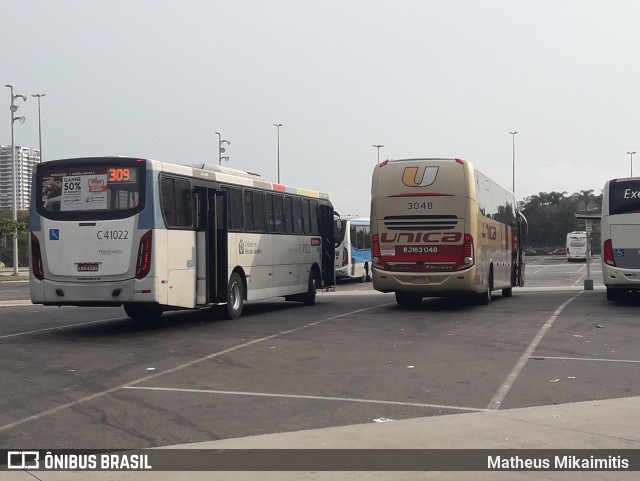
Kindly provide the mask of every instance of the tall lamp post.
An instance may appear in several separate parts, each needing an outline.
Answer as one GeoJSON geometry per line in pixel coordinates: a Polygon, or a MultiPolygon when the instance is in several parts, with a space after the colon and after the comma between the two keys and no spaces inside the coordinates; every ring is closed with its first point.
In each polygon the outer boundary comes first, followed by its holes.
{"type": "Polygon", "coordinates": [[[32,94],[31,97],[36,97],[38,100],[38,124],[39,144],[40,162],[43,162],[44,160],[42,152],[42,147],[41,124],[41,117],[40,98],[46,96],[45,92],[41,94],[39,93],[37,94],[32,94]]]}
{"type": "Polygon", "coordinates": [[[18,252],[17,212],[17,173],[15,157],[15,148],[14,125],[15,121],[18,121],[23,124],[25,120],[25,116],[17,117],[15,114],[19,107],[15,104],[15,100],[19,98],[26,102],[27,98],[26,96],[18,94],[14,95],[12,85],[7,84],[4,86],[10,88],[11,94],[11,103],[10,107],[11,117],[11,134],[12,156],[13,203],[13,214],[12,219],[15,224],[13,235],[13,273],[15,276],[19,275],[18,268],[19,257],[18,252]]]}
{"type": "Polygon", "coordinates": [[[373,144],[373,147],[376,148],[377,148],[377,152],[378,164],[380,163],[380,148],[384,147],[384,145],[380,144],[373,144]]]}
{"type": "Polygon", "coordinates": [[[632,152],[628,152],[626,153],[630,155],[630,158],[631,168],[630,173],[630,177],[633,177],[633,156],[636,152],[634,151],[632,152]]]}
{"type": "Polygon", "coordinates": [[[509,132],[512,136],[512,190],[515,194],[515,135],[518,134],[518,131],[509,132]]]}
{"type": "Polygon", "coordinates": [[[219,164],[220,166],[223,159],[228,162],[230,157],[226,156],[222,156],[222,154],[227,150],[223,147],[223,143],[224,144],[230,145],[232,143],[230,141],[221,139],[221,135],[218,131],[214,133],[218,135],[218,142],[219,160],[219,164]]]}
{"type": "Polygon", "coordinates": [[[274,123],[273,125],[277,127],[277,181],[279,185],[280,183],[280,127],[284,125],[280,123],[274,123]]]}

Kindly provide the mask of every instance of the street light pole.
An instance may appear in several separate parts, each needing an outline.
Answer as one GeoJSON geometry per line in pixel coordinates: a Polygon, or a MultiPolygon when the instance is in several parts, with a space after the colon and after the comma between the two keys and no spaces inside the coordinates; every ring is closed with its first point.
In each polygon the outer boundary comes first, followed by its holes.
{"type": "Polygon", "coordinates": [[[225,143],[229,145],[232,143],[230,141],[221,139],[221,135],[218,131],[214,133],[218,135],[218,142],[219,160],[219,164],[220,166],[223,159],[228,162],[229,161],[229,157],[228,156],[224,156],[223,158],[222,154],[227,150],[223,147],[224,142],[225,143]]]}
{"type": "Polygon", "coordinates": [[[378,164],[380,163],[380,148],[384,147],[384,145],[380,144],[373,144],[373,147],[377,148],[378,164]]]}
{"type": "Polygon", "coordinates": [[[518,131],[509,132],[512,136],[512,190],[515,195],[515,135],[518,134],[518,131]]]}
{"type": "Polygon", "coordinates": [[[13,191],[13,211],[12,220],[14,221],[13,244],[13,275],[19,275],[18,268],[19,259],[18,250],[17,216],[17,173],[15,157],[15,147],[14,124],[17,119],[20,123],[24,123],[26,117],[16,117],[15,114],[19,107],[15,103],[15,99],[20,98],[26,102],[27,98],[26,96],[13,93],[13,86],[9,84],[5,84],[6,87],[10,88],[11,96],[11,103],[10,107],[11,117],[11,134],[12,156],[12,169],[13,191]]]}
{"type": "Polygon", "coordinates": [[[280,123],[275,123],[277,124],[272,124],[277,127],[277,181],[279,185],[280,183],[280,127],[284,125],[280,123]]]}
{"type": "Polygon", "coordinates": [[[41,125],[41,114],[40,101],[41,97],[47,96],[43,92],[43,94],[37,93],[39,94],[32,94],[31,97],[37,97],[38,101],[38,126],[39,140],[39,144],[40,162],[43,162],[44,160],[42,152],[42,146],[41,125]]]}
{"type": "Polygon", "coordinates": [[[636,152],[634,151],[632,152],[628,152],[626,153],[630,155],[631,170],[630,173],[630,177],[633,177],[633,156],[636,152]]]}

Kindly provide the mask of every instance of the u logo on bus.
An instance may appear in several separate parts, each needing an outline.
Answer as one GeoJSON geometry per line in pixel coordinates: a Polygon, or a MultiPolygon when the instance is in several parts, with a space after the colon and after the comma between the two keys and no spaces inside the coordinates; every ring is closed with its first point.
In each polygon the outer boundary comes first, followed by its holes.
{"type": "Polygon", "coordinates": [[[403,174],[402,181],[407,187],[423,187],[431,185],[435,181],[438,170],[438,166],[425,166],[421,167],[405,167],[403,174]]]}

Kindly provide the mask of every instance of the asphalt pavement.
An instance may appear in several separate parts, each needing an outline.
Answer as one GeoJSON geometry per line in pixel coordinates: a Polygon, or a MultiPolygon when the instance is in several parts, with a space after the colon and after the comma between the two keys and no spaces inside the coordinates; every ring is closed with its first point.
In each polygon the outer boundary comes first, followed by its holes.
{"type": "MultiPolygon", "coordinates": [[[[449,450],[477,449],[578,450],[583,449],[640,450],[640,397],[623,398],[512,409],[488,409],[481,412],[445,415],[376,423],[361,424],[211,441],[159,448],[178,448],[182,450],[204,449],[217,451],[234,449],[283,449],[287,450],[306,449],[428,449],[449,450]]],[[[170,472],[108,471],[28,471],[0,472],[0,480],[34,480],[48,481],[77,480],[186,480],[311,480],[467,480],[625,480],[637,479],[639,473],[628,471],[532,471],[516,470],[466,471],[319,471],[287,471],[170,472]]],[[[0,306],[9,306],[25,300],[19,299],[2,299],[0,306]]],[[[465,459],[460,459],[460,467],[465,470],[465,459]]]]}

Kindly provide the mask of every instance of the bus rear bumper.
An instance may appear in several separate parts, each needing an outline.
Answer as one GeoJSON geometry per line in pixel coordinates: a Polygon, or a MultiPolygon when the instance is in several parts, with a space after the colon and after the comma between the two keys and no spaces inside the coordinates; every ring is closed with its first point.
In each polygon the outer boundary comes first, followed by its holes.
{"type": "Polygon", "coordinates": [[[619,290],[640,290],[640,274],[634,270],[628,270],[606,266],[603,265],[603,282],[607,288],[619,290]]]}
{"type": "Polygon", "coordinates": [[[474,292],[478,289],[475,277],[475,269],[469,269],[457,272],[437,273],[418,273],[382,271],[374,267],[372,270],[373,278],[373,288],[382,292],[409,292],[422,293],[425,297],[434,296],[444,296],[451,294],[465,292],[474,292]]]}
{"type": "Polygon", "coordinates": [[[142,280],[128,279],[119,281],[103,282],[69,282],[49,280],[39,280],[32,277],[30,281],[30,287],[31,299],[34,304],[55,305],[80,305],[107,306],[120,305],[126,302],[158,302],[158,280],[154,277],[148,277],[142,280]]]}

